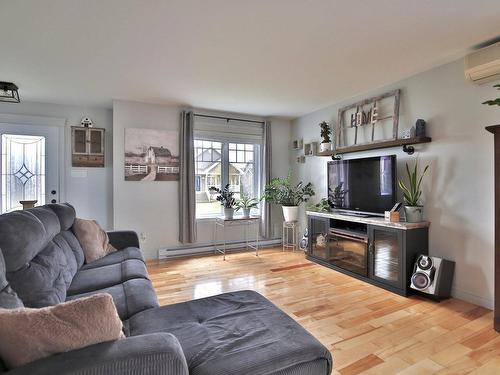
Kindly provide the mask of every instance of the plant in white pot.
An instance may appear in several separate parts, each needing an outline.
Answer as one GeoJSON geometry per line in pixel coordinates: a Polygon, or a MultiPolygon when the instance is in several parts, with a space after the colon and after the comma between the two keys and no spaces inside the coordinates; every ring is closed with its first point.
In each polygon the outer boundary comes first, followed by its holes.
{"type": "Polygon", "coordinates": [[[220,202],[224,209],[224,217],[227,219],[231,219],[233,218],[236,202],[234,197],[234,192],[229,190],[229,183],[222,189],[213,186],[208,189],[212,193],[217,193],[216,200],[220,202]]]}
{"type": "Polygon", "coordinates": [[[424,170],[420,176],[418,176],[418,160],[411,172],[407,162],[406,165],[406,170],[409,182],[406,184],[399,179],[398,184],[403,193],[405,205],[404,205],[406,221],[411,223],[423,221],[423,207],[420,203],[421,194],[422,194],[421,186],[422,180],[429,167],[428,164],[424,169],[424,170]]]}
{"type": "Polygon", "coordinates": [[[332,131],[329,125],[326,121],[322,121],[319,125],[321,129],[321,133],[322,141],[320,144],[320,152],[327,152],[332,150],[332,144],[330,135],[332,134],[332,131]]]}
{"type": "Polygon", "coordinates": [[[269,202],[277,204],[282,206],[284,218],[286,222],[298,221],[298,211],[299,205],[303,202],[307,202],[315,194],[311,182],[304,185],[302,181],[295,185],[292,185],[291,180],[291,175],[290,172],[286,178],[273,178],[267,186],[266,184],[264,197],[269,202]]]}
{"type": "Polygon", "coordinates": [[[250,212],[252,208],[254,208],[258,207],[260,200],[261,199],[253,198],[243,193],[241,193],[241,195],[240,199],[236,202],[235,206],[237,212],[240,208],[242,210],[242,214],[244,218],[246,218],[250,217],[250,212]]]}

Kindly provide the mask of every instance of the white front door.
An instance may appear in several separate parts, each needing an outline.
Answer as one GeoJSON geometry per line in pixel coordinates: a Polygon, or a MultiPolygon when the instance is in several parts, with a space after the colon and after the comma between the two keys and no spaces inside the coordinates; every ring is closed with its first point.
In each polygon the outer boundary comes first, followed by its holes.
{"type": "Polygon", "coordinates": [[[0,155],[1,159],[0,168],[0,213],[22,209],[21,200],[36,200],[38,205],[58,202],[60,194],[59,164],[61,137],[61,128],[57,126],[28,125],[0,123],[0,155]]]}

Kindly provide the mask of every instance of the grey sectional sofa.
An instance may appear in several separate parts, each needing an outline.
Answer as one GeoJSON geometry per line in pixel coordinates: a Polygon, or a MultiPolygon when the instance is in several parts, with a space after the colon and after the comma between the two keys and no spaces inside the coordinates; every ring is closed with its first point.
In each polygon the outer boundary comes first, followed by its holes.
{"type": "Polygon", "coordinates": [[[242,291],[160,307],[146,269],[136,233],[128,231],[109,232],[110,243],[120,250],[90,264],[84,264],[83,251],[72,231],[75,209],[69,204],[51,204],[28,210],[0,215],[0,308],[33,307],[45,307],[98,292],[111,293],[124,326],[125,339],[99,344],[49,357],[9,371],[0,360],[0,372],[9,375],[34,374],[116,374],[211,375],[247,374],[264,375],[327,375],[331,373],[332,361],[330,352],[291,318],[258,293],[251,291],[242,291]]]}

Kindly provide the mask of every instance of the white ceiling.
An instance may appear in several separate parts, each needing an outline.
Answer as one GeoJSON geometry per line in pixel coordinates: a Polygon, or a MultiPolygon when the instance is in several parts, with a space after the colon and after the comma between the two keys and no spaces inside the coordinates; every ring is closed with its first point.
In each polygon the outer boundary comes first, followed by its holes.
{"type": "Polygon", "coordinates": [[[187,104],[197,107],[253,114],[294,117],[326,106],[334,102],[394,81],[462,56],[475,45],[500,35],[500,0],[175,0],[0,0],[0,80],[13,81],[19,85],[22,100],[111,107],[112,99],[125,99],[145,102],[187,104]]]}

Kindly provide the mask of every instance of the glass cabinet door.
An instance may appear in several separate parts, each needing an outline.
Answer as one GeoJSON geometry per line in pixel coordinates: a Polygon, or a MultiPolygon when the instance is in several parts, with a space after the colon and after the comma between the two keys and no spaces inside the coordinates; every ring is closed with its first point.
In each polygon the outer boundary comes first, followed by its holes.
{"type": "Polygon", "coordinates": [[[399,288],[403,288],[402,277],[402,269],[403,265],[402,254],[402,236],[401,231],[384,228],[371,227],[370,232],[370,236],[371,278],[378,279],[386,284],[389,284],[399,288]]]}
{"type": "Polygon", "coordinates": [[[83,129],[73,129],[73,153],[82,154],[88,153],[87,152],[87,136],[86,129],[82,128],[83,129]]]}
{"type": "Polygon", "coordinates": [[[103,154],[103,141],[104,133],[102,129],[89,129],[89,133],[90,149],[89,153],[92,154],[103,154]]]}
{"type": "Polygon", "coordinates": [[[329,219],[321,218],[309,217],[309,249],[310,255],[324,260],[329,261],[330,254],[329,253],[328,236],[329,226],[330,222],[329,219]]]}

